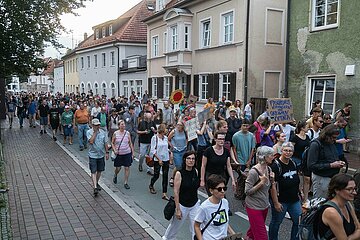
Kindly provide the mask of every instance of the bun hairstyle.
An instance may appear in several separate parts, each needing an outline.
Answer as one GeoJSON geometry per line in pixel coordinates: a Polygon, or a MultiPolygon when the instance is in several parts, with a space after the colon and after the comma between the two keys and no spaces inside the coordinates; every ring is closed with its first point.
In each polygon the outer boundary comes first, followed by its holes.
{"type": "Polygon", "coordinates": [[[274,154],[274,149],[270,147],[266,146],[262,146],[257,149],[256,156],[257,162],[261,164],[265,163],[267,155],[268,156],[270,156],[274,154]]]}

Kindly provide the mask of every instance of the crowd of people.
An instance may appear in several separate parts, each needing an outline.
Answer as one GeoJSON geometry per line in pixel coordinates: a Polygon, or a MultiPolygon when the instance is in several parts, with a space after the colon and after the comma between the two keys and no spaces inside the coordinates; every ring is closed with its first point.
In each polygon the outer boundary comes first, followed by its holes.
{"type": "MultiPolygon", "coordinates": [[[[101,189],[98,183],[102,172],[105,168],[105,160],[112,158],[114,169],[113,183],[117,185],[119,172],[124,168],[124,189],[130,189],[129,177],[135,154],[135,146],[139,146],[139,172],[145,171],[151,176],[148,185],[150,194],[157,194],[156,183],[162,171],[161,188],[161,199],[168,200],[168,186],[173,187],[176,211],[162,239],[174,239],[185,219],[190,218],[190,233],[200,239],[219,239],[235,232],[229,225],[229,217],[232,213],[228,202],[224,196],[229,184],[233,188],[235,198],[241,199],[239,178],[242,173],[247,175],[244,190],[246,196],[244,203],[251,225],[245,237],[257,240],[278,239],[279,226],[288,212],[292,221],[291,240],[299,239],[298,232],[299,218],[302,212],[302,207],[307,208],[310,197],[322,197],[331,199],[342,208],[346,205],[339,199],[337,189],[331,182],[348,163],[344,155],[348,150],[348,144],[351,140],[346,136],[349,130],[350,114],[352,105],[347,103],[332,116],[321,109],[321,102],[315,102],[310,118],[288,123],[275,123],[266,111],[259,116],[255,116],[252,109],[255,103],[251,100],[243,109],[241,100],[231,102],[224,97],[216,104],[211,97],[203,107],[211,113],[208,118],[198,124],[195,139],[189,139],[186,127],[186,122],[197,117],[197,103],[182,100],[177,109],[169,102],[165,101],[160,109],[156,100],[151,100],[146,91],[143,97],[133,92],[130,97],[109,98],[87,94],[55,94],[23,93],[16,96],[8,96],[6,105],[9,121],[9,128],[12,128],[15,115],[19,120],[20,128],[24,128],[24,120],[28,119],[29,127],[36,127],[35,121],[39,121],[41,136],[50,128],[53,140],[57,142],[58,130],[63,136],[63,144],[73,145],[73,137],[77,137],[80,152],[88,148],[89,166],[91,171],[94,195],[98,195],[101,189]],[[210,197],[200,205],[197,192],[202,186],[210,197]],[[269,210],[271,210],[271,220],[268,233],[264,224],[269,210]],[[154,163],[153,168],[143,164],[146,158],[151,158],[154,163]]],[[[338,239],[345,234],[337,224],[351,218],[354,225],[353,230],[344,230],[348,236],[358,230],[358,222],[348,214],[342,218],[332,220],[335,211],[326,209],[320,231],[329,227],[338,239]]],[[[357,191],[349,180],[351,190],[350,195],[357,191]]]]}

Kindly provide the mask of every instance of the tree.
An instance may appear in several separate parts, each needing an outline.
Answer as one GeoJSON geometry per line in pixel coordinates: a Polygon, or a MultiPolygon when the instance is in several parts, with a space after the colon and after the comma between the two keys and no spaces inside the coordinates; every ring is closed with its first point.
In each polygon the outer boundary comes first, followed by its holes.
{"type": "Polygon", "coordinates": [[[66,31],[60,22],[60,15],[68,13],[76,14],[73,10],[84,7],[83,0],[18,0],[0,0],[0,71],[3,77],[12,74],[29,74],[32,70],[43,66],[44,62],[40,57],[44,52],[45,43],[49,43],[56,47],[61,47],[57,39],[62,31],[66,31]]]}

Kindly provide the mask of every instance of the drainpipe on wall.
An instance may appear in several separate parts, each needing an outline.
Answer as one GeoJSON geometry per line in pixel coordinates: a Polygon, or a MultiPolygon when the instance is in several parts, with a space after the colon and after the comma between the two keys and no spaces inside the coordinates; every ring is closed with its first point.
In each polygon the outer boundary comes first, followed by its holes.
{"type": "Polygon", "coordinates": [[[112,45],[117,48],[117,54],[118,58],[117,65],[117,82],[118,94],[118,98],[120,95],[120,85],[119,70],[119,64],[120,58],[119,54],[120,54],[119,46],[118,46],[114,44],[112,45]]]}
{"type": "Polygon", "coordinates": [[[248,59],[249,51],[248,47],[249,37],[249,28],[250,22],[249,24],[250,18],[250,0],[247,1],[246,25],[245,42],[245,55],[244,78],[244,104],[246,104],[248,99],[248,59]]]}
{"type": "Polygon", "coordinates": [[[284,97],[287,98],[288,96],[288,89],[289,81],[288,83],[289,71],[289,51],[290,25],[290,12],[291,0],[288,0],[287,13],[287,26],[286,43],[286,53],[285,60],[285,82],[284,97]]]}

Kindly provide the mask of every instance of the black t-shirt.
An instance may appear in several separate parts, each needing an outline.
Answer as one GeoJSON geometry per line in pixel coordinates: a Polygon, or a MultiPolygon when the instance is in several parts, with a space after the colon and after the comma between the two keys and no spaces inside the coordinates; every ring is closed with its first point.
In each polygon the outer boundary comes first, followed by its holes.
{"type": "Polygon", "coordinates": [[[124,106],[120,103],[118,103],[113,107],[115,107],[117,112],[123,111],[124,106]]]}
{"type": "Polygon", "coordinates": [[[278,159],[277,160],[277,161],[281,167],[281,176],[280,174],[280,170],[278,166],[275,161],[272,163],[271,168],[275,175],[275,181],[276,181],[278,185],[278,189],[279,193],[278,198],[279,202],[288,203],[293,203],[298,201],[299,199],[299,194],[298,196],[299,190],[300,179],[297,171],[296,166],[294,162],[290,160],[288,164],[285,164],[278,159]]]}
{"type": "Polygon", "coordinates": [[[293,157],[300,159],[302,158],[302,155],[306,147],[310,145],[310,139],[308,135],[306,135],[306,139],[304,140],[300,138],[295,134],[295,136],[294,134],[290,140],[290,142],[291,142],[295,143],[293,157]]]}
{"type": "Polygon", "coordinates": [[[194,167],[192,171],[188,171],[185,169],[180,170],[181,176],[181,182],[179,194],[179,200],[180,204],[186,207],[193,207],[196,203],[198,200],[198,195],[197,191],[200,185],[200,179],[194,167]]]}
{"type": "Polygon", "coordinates": [[[226,168],[227,161],[230,156],[230,154],[228,150],[224,148],[223,154],[220,156],[216,154],[213,148],[214,147],[208,147],[205,151],[203,155],[208,158],[207,159],[206,172],[213,174],[223,175],[226,168]]]}
{"type": "Polygon", "coordinates": [[[51,108],[49,111],[50,118],[50,122],[53,122],[60,121],[59,110],[58,108],[51,108]]]}
{"type": "Polygon", "coordinates": [[[47,105],[43,106],[45,105],[41,104],[38,109],[39,109],[40,115],[40,117],[47,117],[49,110],[49,106],[47,105]]]}
{"type": "Polygon", "coordinates": [[[140,122],[138,126],[138,131],[144,131],[146,130],[150,132],[146,134],[139,134],[139,143],[144,143],[149,144],[151,143],[151,139],[154,134],[154,133],[151,129],[151,127],[155,127],[153,128],[156,129],[156,126],[154,122],[152,121],[148,122],[144,120],[140,122]]]}

